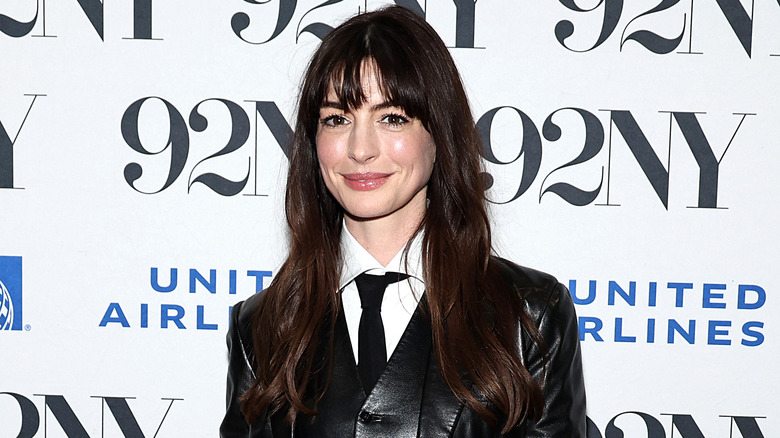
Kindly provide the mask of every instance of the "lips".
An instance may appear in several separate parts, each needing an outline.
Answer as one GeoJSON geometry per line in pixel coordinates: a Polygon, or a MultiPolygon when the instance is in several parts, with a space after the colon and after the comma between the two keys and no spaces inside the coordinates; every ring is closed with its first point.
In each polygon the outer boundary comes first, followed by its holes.
{"type": "Polygon", "coordinates": [[[365,173],[358,173],[342,174],[343,177],[347,186],[356,191],[367,191],[374,190],[382,186],[392,174],[388,173],[367,172],[365,173]]]}

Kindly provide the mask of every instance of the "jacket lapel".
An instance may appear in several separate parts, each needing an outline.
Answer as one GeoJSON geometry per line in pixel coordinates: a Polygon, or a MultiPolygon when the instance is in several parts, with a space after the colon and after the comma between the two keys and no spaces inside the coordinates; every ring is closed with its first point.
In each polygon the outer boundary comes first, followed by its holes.
{"type": "Polygon", "coordinates": [[[438,362],[432,350],[430,357],[424,388],[419,419],[419,438],[451,437],[464,406],[451,391],[439,370],[438,362]]]}
{"type": "Polygon", "coordinates": [[[422,400],[431,347],[430,325],[422,310],[426,302],[424,296],[404,332],[385,369],[371,393],[362,405],[355,428],[355,437],[394,436],[392,437],[416,437],[418,433],[418,425],[422,400]]]}
{"type": "MultiPolygon", "coordinates": [[[[295,432],[294,436],[313,437],[348,437],[353,436],[355,429],[355,420],[365,397],[358,375],[345,318],[342,308],[337,318],[334,334],[334,352],[331,377],[330,382],[317,408],[318,414],[315,418],[303,415],[299,415],[296,421],[295,432]]],[[[328,340],[324,339],[321,348],[324,348],[328,340]]]]}
{"type": "MultiPolygon", "coordinates": [[[[339,313],[335,328],[333,367],[330,383],[318,406],[318,415],[312,420],[310,416],[298,415],[293,436],[318,437],[368,437],[381,436],[430,438],[450,436],[464,407],[453,394],[441,375],[431,348],[431,327],[423,309],[428,304],[423,296],[383,373],[367,398],[360,382],[343,311],[339,313]]],[[[284,427],[278,417],[274,423],[276,431],[289,430],[289,426],[284,427]]]]}

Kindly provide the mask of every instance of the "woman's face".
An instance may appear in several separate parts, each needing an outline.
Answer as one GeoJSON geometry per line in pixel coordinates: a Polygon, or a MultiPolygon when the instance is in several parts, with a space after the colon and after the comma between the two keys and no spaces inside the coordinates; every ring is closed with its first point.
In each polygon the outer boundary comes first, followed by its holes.
{"type": "Polygon", "coordinates": [[[362,85],[368,99],[358,108],[342,108],[332,89],[321,107],[316,139],[317,153],[322,176],[328,189],[345,210],[349,219],[364,220],[387,218],[398,224],[416,227],[426,208],[426,190],[435,158],[435,147],[432,139],[420,120],[410,117],[400,108],[391,106],[382,95],[374,73],[366,72],[362,85]]]}

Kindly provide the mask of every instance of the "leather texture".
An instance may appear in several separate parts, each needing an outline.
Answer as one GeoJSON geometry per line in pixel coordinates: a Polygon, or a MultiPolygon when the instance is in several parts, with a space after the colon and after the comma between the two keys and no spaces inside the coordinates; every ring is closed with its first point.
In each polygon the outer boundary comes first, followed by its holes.
{"type": "Polygon", "coordinates": [[[455,397],[439,372],[437,362],[431,353],[430,325],[419,306],[371,393],[366,394],[361,386],[345,320],[342,311],[336,324],[332,379],[318,407],[319,413],[315,418],[299,415],[294,425],[285,424],[283,415],[263,416],[252,424],[247,424],[240,412],[239,398],[253,383],[255,358],[252,349],[251,322],[253,313],[263,296],[262,292],[233,307],[231,318],[231,327],[227,337],[229,360],[227,383],[227,411],[220,428],[220,436],[224,438],[243,437],[441,437],[464,438],[500,437],[523,438],[586,438],[585,397],[576,314],[571,297],[566,288],[551,276],[498,258],[494,258],[505,276],[512,281],[523,300],[525,311],[535,321],[548,349],[546,369],[542,354],[522,332],[518,336],[518,345],[522,361],[534,378],[541,382],[545,401],[543,414],[538,421],[527,420],[505,435],[490,426],[455,397]]]}

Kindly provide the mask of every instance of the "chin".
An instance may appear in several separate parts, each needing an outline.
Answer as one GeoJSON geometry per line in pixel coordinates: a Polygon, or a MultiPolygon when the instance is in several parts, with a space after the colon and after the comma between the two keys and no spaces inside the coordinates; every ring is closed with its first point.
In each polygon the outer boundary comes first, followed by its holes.
{"type": "Polygon", "coordinates": [[[369,219],[386,215],[390,213],[389,204],[386,200],[384,201],[379,199],[375,196],[363,197],[361,196],[356,197],[344,197],[341,199],[337,199],[347,215],[352,217],[362,219],[369,219]]]}

